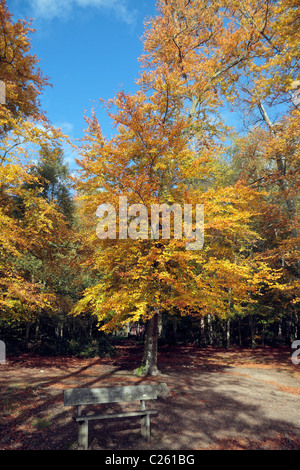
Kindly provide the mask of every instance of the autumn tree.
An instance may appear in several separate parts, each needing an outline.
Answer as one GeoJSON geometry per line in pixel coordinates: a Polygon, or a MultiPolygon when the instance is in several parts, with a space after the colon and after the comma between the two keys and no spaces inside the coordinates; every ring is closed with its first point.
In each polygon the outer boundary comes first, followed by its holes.
{"type": "MultiPolygon", "coordinates": [[[[76,341],[90,329],[89,323],[78,333],[80,321],[75,325],[74,319],[69,320],[68,313],[75,302],[79,300],[81,290],[91,284],[90,276],[80,264],[82,245],[78,218],[71,190],[71,180],[68,168],[64,160],[63,150],[67,143],[67,138],[47,121],[39,102],[39,97],[48,83],[38,66],[39,60],[31,51],[30,36],[34,31],[29,23],[24,20],[14,22],[5,1],[0,0],[0,83],[5,85],[5,102],[1,101],[0,108],[0,287],[1,336],[4,328],[9,336],[15,325],[23,332],[24,324],[26,343],[33,338],[36,352],[40,352],[46,346],[42,344],[43,332],[43,322],[55,325],[55,335],[63,341],[67,332],[67,327],[71,325],[70,338],[76,341]]],[[[53,352],[59,352],[58,343],[54,338],[47,337],[53,352]]],[[[90,324],[95,320],[91,317],[90,324]]]]}
{"type": "MultiPolygon", "coordinates": [[[[241,183],[226,187],[217,181],[218,157],[222,151],[222,139],[228,131],[219,114],[220,97],[226,88],[232,88],[235,79],[230,79],[230,71],[235,67],[242,67],[245,60],[255,56],[256,35],[247,38],[237,33],[225,20],[227,13],[219,2],[158,1],[159,14],[148,25],[144,39],[145,53],[141,58],[142,72],[138,82],[140,89],[134,96],[121,91],[108,105],[108,113],[117,128],[117,134],[109,140],[105,139],[95,114],[89,119],[84,143],[80,151],[82,157],[78,162],[82,169],[76,185],[90,231],[86,241],[94,248],[89,262],[92,269],[100,273],[101,281],[87,291],[74,312],[92,311],[97,314],[101,326],[108,331],[120,327],[128,322],[143,319],[147,326],[143,364],[145,373],[157,374],[157,321],[159,312],[176,310],[185,315],[204,316],[208,314],[225,317],[233,310],[243,309],[251,300],[251,295],[264,283],[272,288],[278,276],[268,268],[266,263],[251,256],[251,246],[258,236],[251,226],[253,216],[258,209],[255,191],[241,183]],[[141,226],[139,215],[145,206],[149,216],[153,204],[185,205],[205,204],[205,244],[197,250],[186,250],[186,244],[191,237],[176,236],[174,220],[169,238],[161,236],[159,240],[151,238],[151,219],[145,231],[141,226]],[[125,228],[133,237],[124,236],[118,224],[115,236],[99,240],[96,234],[97,206],[107,203],[118,209],[120,195],[128,201],[129,221],[125,228]]],[[[122,219],[121,212],[117,209],[116,220],[122,219]]]]}
{"type": "Polygon", "coordinates": [[[256,218],[256,227],[262,239],[253,246],[254,253],[259,253],[273,269],[282,268],[281,290],[263,297],[260,306],[265,305],[266,301],[273,306],[274,318],[278,318],[278,311],[291,312],[291,316],[295,317],[295,324],[299,323],[299,314],[297,320],[297,308],[299,297],[299,182],[298,174],[299,158],[298,146],[299,124],[299,2],[291,1],[274,2],[266,0],[251,2],[244,0],[240,2],[222,2],[222,13],[226,27],[222,32],[222,37],[217,48],[212,50],[211,57],[227,43],[230,51],[230,38],[240,38],[241,49],[236,42],[236,51],[231,51],[237,62],[231,61],[232,67],[228,68],[226,78],[217,88],[218,96],[228,102],[232,108],[243,112],[246,125],[245,135],[236,137],[227,174],[227,181],[243,182],[259,191],[261,206],[261,215],[256,218]],[[235,171],[236,178],[230,178],[235,171]]]}
{"type": "MultiPolygon", "coordinates": [[[[59,163],[59,147],[65,139],[61,132],[47,122],[41,110],[38,98],[47,82],[37,66],[38,60],[35,55],[30,54],[30,44],[29,35],[33,31],[25,21],[14,22],[4,0],[0,4],[0,76],[5,85],[6,99],[0,106],[0,225],[1,229],[0,242],[0,301],[2,318],[12,322],[23,321],[29,325],[43,309],[56,310],[58,302],[57,292],[46,279],[46,271],[49,280],[54,275],[55,265],[52,246],[59,246],[66,242],[68,231],[64,210],[59,210],[55,198],[45,197],[46,178],[50,176],[45,174],[42,182],[42,169],[52,165],[59,163]],[[39,152],[43,154],[40,171],[33,171],[33,161],[38,158],[39,152]]],[[[63,196],[60,187],[60,202],[66,202],[67,193],[63,196]]]]}
{"type": "Polygon", "coordinates": [[[38,177],[38,185],[41,191],[41,196],[45,198],[49,203],[54,201],[61,212],[66,218],[71,225],[74,217],[75,207],[73,197],[71,191],[71,186],[72,186],[69,167],[64,160],[64,153],[63,149],[57,141],[54,146],[50,147],[46,145],[41,147],[39,151],[39,158],[37,164],[31,166],[30,173],[38,177]]]}
{"type": "Polygon", "coordinates": [[[235,105],[243,107],[249,126],[248,134],[240,139],[240,149],[236,156],[235,161],[242,165],[241,172],[251,186],[266,194],[264,215],[261,226],[261,233],[264,240],[264,252],[273,267],[282,266],[282,289],[279,300],[273,299],[277,309],[292,313],[299,325],[299,314],[297,319],[297,306],[299,302],[299,277],[300,273],[299,254],[299,136],[299,47],[299,4],[295,1],[270,2],[265,0],[258,2],[241,2],[235,14],[239,19],[239,23],[246,31],[251,29],[260,37],[256,49],[258,60],[246,63],[245,76],[236,81],[234,91],[229,98],[235,105]]]}
{"type": "MultiPolygon", "coordinates": [[[[27,254],[37,250],[41,250],[47,239],[54,236],[52,224],[63,225],[61,218],[54,206],[48,203],[45,199],[40,197],[39,189],[32,187],[37,178],[30,175],[24,162],[27,152],[24,142],[34,145],[49,138],[46,132],[31,126],[27,128],[25,124],[17,129],[12,130],[6,138],[1,140],[1,153],[2,159],[0,169],[0,193],[1,255],[1,304],[3,311],[8,310],[14,312],[18,311],[21,317],[27,307],[31,311],[49,304],[50,298],[44,291],[43,286],[33,277],[28,277],[28,267],[25,262],[27,254]],[[19,138],[23,141],[21,146],[19,138]]],[[[29,165],[29,159],[27,155],[27,162],[29,165]]]]}
{"type": "Polygon", "coordinates": [[[39,96],[48,82],[42,73],[38,66],[39,60],[35,55],[30,53],[31,46],[29,36],[34,31],[29,23],[24,20],[19,20],[14,22],[6,4],[6,0],[1,0],[0,5],[0,77],[5,85],[5,90],[6,100],[5,106],[1,106],[1,119],[6,118],[6,121],[1,122],[0,136],[6,131],[12,128],[16,119],[25,119],[32,117],[36,119],[40,119],[42,114],[39,101],[39,96]]]}

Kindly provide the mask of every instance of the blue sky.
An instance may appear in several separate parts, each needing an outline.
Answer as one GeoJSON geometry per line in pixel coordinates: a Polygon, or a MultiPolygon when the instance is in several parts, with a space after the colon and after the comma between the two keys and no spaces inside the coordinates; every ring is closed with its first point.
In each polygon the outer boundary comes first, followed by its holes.
{"type": "MultiPolygon", "coordinates": [[[[15,21],[20,18],[33,18],[33,27],[37,30],[31,37],[32,51],[41,61],[39,65],[44,75],[48,76],[53,88],[47,87],[41,98],[42,107],[53,125],[60,127],[71,137],[80,138],[86,125],[83,117],[85,110],[89,116],[92,108],[96,106],[98,117],[105,135],[110,136],[112,129],[110,120],[99,102],[99,98],[106,100],[113,97],[120,88],[131,93],[136,90],[135,82],[140,70],[138,59],[143,50],[142,39],[145,18],[156,15],[155,0],[7,0],[7,6],[15,21]]],[[[66,149],[66,158],[72,170],[74,166],[73,157],[66,149]]]]}

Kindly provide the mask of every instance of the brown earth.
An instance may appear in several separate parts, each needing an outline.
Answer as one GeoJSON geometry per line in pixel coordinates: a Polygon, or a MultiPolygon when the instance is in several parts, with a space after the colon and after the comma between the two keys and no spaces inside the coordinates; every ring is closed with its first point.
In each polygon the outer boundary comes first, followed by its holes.
{"type": "MultiPolygon", "coordinates": [[[[139,419],[103,421],[91,421],[89,429],[90,449],[108,450],[300,450],[299,398],[300,394],[300,365],[294,365],[291,360],[291,347],[254,349],[240,348],[219,349],[190,346],[161,347],[158,361],[161,375],[155,378],[151,377],[146,378],[134,376],[131,371],[140,365],[143,350],[133,342],[127,341],[119,344],[116,357],[111,358],[91,359],[36,357],[29,355],[8,358],[6,364],[0,366],[0,450],[72,450],[77,448],[77,428],[72,418],[75,409],[63,406],[63,390],[75,387],[95,387],[145,383],[167,383],[169,391],[168,396],[159,398],[150,406],[158,410],[158,415],[151,418],[152,439],[150,444],[143,441],[140,435],[139,419]]],[[[115,405],[113,409],[125,409],[128,405],[115,405]]]]}

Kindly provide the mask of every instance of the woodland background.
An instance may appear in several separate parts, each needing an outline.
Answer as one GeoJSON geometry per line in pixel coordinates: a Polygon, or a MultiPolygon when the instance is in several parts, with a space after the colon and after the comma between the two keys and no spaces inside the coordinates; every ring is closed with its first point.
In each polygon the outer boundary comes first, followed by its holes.
{"type": "Polygon", "coordinates": [[[213,1],[161,0],[157,2],[157,16],[146,24],[138,92],[134,96],[121,91],[107,105],[107,111],[116,127],[116,134],[110,140],[102,135],[101,125],[92,109],[83,142],[72,142],[48,121],[39,104],[39,96],[49,84],[30,49],[31,25],[24,21],[14,21],[4,1],[0,1],[0,78],[6,85],[6,102],[0,106],[0,339],[5,341],[8,355],[29,352],[40,355],[71,355],[86,357],[113,355],[115,337],[129,335],[142,342],[154,317],[158,321],[149,333],[162,344],[189,343],[227,347],[234,345],[246,346],[285,345],[300,337],[299,290],[300,263],[299,259],[300,119],[299,101],[300,79],[299,59],[300,21],[298,0],[213,1]],[[130,203],[205,203],[205,243],[202,252],[186,252],[182,240],[99,240],[96,236],[96,208],[103,202],[115,203],[119,195],[126,195],[130,203]],[[223,106],[237,107],[244,112],[245,132],[240,134],[221,118],[223,106]],[[63,148],[67,141],[76,150],[80,169],[77,176],[72,175],[64,161],[63,148]]]}

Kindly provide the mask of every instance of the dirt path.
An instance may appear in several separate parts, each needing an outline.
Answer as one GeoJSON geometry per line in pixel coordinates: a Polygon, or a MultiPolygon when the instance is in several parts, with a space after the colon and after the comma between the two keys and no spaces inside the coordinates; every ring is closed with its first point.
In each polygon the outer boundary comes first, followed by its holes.
{"type": "Polygon", "coordinates": [[[152,444],[144,443],[140,436],[138,421],[119,421],[93,422],[90,429],[90,442],[93,449],[119,450],[124,449],[177,450],[224,449],[300,449],[299,397],[300,393],[300,366],[293,365],[289,348],[273,349],[199,349],[191,346],[183,347],[162,348],[159,355],[159,364],[162,375],[156,378],[139,378],[132,375],[131,371],[140,364],[142,352],[140,347],[129,342],[118,348],[118,356],[109,359],[41,358],[26,356],[8,359],[7,364],[0,366],[0,449],[47,449],[51,450],[76,449],[77,432],[75,424],[71,418],[75,410],[63,406],[63,389],[75,387],[93,387],[121,385],[145,382],[167,383],[169,392],[167,397],[160,397],[153,405],[159,412],[157,416],[152,418],[152,444]]]}

